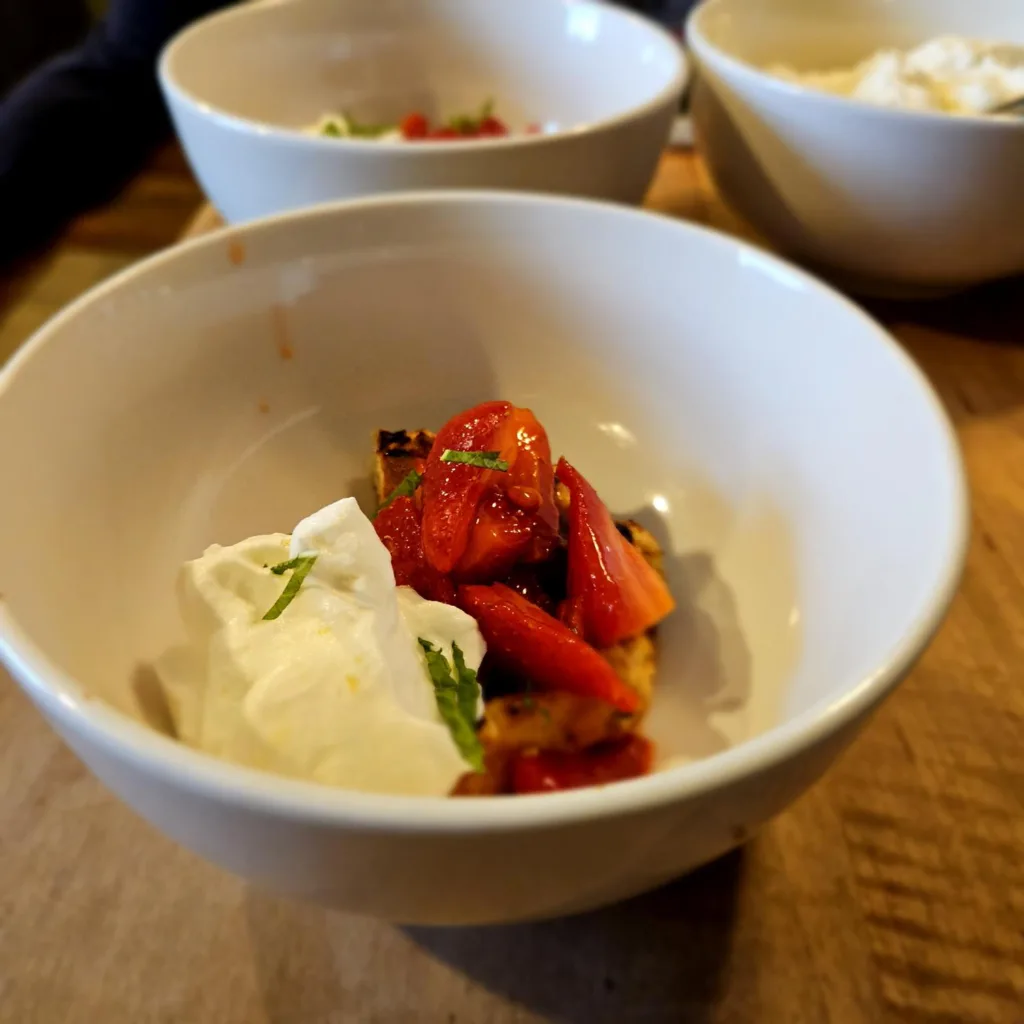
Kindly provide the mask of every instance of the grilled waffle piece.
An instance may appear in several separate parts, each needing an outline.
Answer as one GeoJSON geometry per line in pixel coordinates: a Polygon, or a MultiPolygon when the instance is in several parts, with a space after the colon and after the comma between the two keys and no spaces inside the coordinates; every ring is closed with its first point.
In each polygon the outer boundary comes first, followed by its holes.
{"type": "Polygon", "coordinates": [[[412,471],[421,471],[433,445],[434,435],[431,431],[420,430],[411,432],[378,430],[374,458],[373,477],[378,503],[382,503],[412,471]]]}

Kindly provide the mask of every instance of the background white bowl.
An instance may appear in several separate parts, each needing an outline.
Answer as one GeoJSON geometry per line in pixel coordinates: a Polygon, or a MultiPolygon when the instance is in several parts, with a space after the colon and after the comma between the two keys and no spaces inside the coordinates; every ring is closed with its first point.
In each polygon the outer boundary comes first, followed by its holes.
{"type": "Polygon", "coordinates": [[[880,47],[909,47],[946,33],[1024,44],[1024,12],[1020,0],[804,0],[710,0],[691,15],[686,33],[699,68],[693,104],[699,142],[724,197],[776,244],[855,289],[872,293],[906,295],[946,292],[1024,270],[1024,122],[888,110],[797,86],[759,70],[768,64],[785,63],[803,71],[850,67],[880,47]]]}
{"type": "Polygon", "coordinates": [[[180,137],[197,176],[218,210],[232,223],[321,201],[388,191],[445,187],[511,188],[575,194],[638,204],[646,191],[669,132],[686,78],[685,58],[678,43],[656,25],[617,7],[577,0],[292,0],[286,3],[237,6],[195,23],[169,44],[160,60],[160,80],[180,137]],[[408,145],[308,137],[300,131],[329,110],[345,110],[366,121],[395,121],[413,109],[439,119],[478,108],[490,96],[499,115],[519,130],[531,122],[563,129],[553,134],[408,145]]]}
{"type": "Polygon", "coordinates": [[[101,286],[44,327],[0,375],[0,480],[13,481],[0,508],[0,656],[68,743],[113,790],[169,835],[230,870],[290,894],[403,921],[462,923],[534,917],[584,909],[656,886],[737,844],[814,782],[921,651],[952,595],[963,554],[965,511],[959,456],[949,426],[924,379],[890,338],[854,306],[799,272],[734,240],[664,218],[577,201],[493,194],[438,193],[334,205],[231,229],[154,257],[101,286]],[[387,798],[323,788],[234,767],[189,750],[138,721],[161,722],[147,664],[179,635],[173,588],[178,565],[210,543],[292,526],[306,512],[349,492],[365,497],[373,428],[436,425],[458,408],[494,395],[530,405],[617,513],[636,514],[661,537],[680,610],[663,626],[657,698],[649,722],[664,771],[633,783],[550,796],[469,800],[387,798]]]}

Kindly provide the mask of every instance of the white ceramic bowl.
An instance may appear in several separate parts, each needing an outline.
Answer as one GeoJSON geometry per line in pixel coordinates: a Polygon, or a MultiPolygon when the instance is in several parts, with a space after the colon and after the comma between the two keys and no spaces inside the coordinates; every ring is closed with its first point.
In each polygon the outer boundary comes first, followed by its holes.
{"type": "Polygon", "coordinates": [[[708,0],[688,21],[688,38],[699,68],[693,106],[699,142],[724,196],[775,244],[857,290],[882,294],[909,295],[948,292],[1024,270],[1024,121],[888,110],[809,89],[778,79],[760,69],[781,62],[805,71],[849,67],[882,46],[907,48],[944,33],[1024,44],[1024,12],[1020,0],[765,0],[753,5],[740,0],[708,0]]]}
{"type": "Polygon", "coordinates": [[[323,201],[389,191],[446,187],[507,188],[574,194],[638,204],[649,185],[687,78],[685,60],[679,43],[647,20],[614,6],[576,0],[291,0],[284,3],[246,4],[212,15],[188,28],[169,44],[159,63],[160,80],[178,132],[193,167],[209,197],[228,221],[235,222],[323,201]],[[510,126],[522,128],[533,122],[562,130],[553,133],[455,142],[440,141],[399,144],[309,137],[301,131],[327,111],[343,109],[366,121],[394,121],[413,109],[437,119],[478,108],[490,96],[510,126]]]}
{"type": "Polygon", "coordinates": [[[657,885],[729,849],[798,796],[822,773],[920,653],[952,597],[964,552],[965,494],[956,442],[933,392],[899,347],[856,307],[800,272],[734,240],[666,218],[581,201],[483,193],[432,193],[316,208],[226,230],[147,260],[94,290],[41,330],[0,374],[0,479],[7,480],[0,518],[0,655],[44,715],[101,779],[165,833],[230,870],[286,893],[402,921],[456,923],[509,920],[580,911],[657,885]],[[661,537],[680,610],[663,625],[658,693],[649,723],[664,769],[648,778],[604,788],[535,797],[447,800],[372,796],[324,788],[235,767],[185,748],[140,720],[160,722],[146,665],[179,635],[173,587],[179,564],[209,543],[277,529],[347,492],[367,498],[371,433],[375,427],[436,426],[451,412],[494,395],[529,405],[617,513],[637,514],[661,537]]]}

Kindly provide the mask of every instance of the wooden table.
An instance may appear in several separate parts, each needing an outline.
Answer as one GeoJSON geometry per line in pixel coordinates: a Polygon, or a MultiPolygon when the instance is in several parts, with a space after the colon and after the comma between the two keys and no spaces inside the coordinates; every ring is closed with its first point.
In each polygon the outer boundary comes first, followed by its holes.
{"type": "MultiPolygon", "coordinates": [[[[247,887],[172,845],[111,798],[57,741],[12,685],[0,686],[0,1021],[21,1024],[251,1024],[350,1022],[473,1024],[669,1022],[787,1024],[1024,1022],[1024,345],[1024,279],[934,305],[873,307],[928,373],[957,425],[974,493],[974,531],[963,589],[944,628],[921,663],[829,777],[745,848],[663,890],[611,909],[568,920],[507,928],[460,930],[405,929],[293,904],[247,887]]],[[[702,167],[690,153],[666,157],[650,205],[739,233],[744,228],[718,201],[702,167]]],[[[204,211],[191,230],[208,228],[214,218],[204,211]]]]}

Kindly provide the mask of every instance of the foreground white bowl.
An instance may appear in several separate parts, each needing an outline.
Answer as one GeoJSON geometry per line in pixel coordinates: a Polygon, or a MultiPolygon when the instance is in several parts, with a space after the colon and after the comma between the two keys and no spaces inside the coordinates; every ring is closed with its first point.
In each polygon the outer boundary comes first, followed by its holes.
{"type": "Polygon", "coordinates": [[[318,202],[388,191],[445,187],[509,188],[575,194],[638,204],[650,183],[685,83],[685,61],[679,44],[654,24],[614,6],[573,0],[293,0],[287,3],[237,6],[195,23],[169,44],[160,61],[159,77],[179,135],[203,188],[226,219],[235,222],[318,202]],[[490,96],[511,126],[521,128],[532,122],[563,129],[555,133],[469,141],[386,144],[367,140],[310,138],[301,131],[327,111],[343,109],[367,121],[395,121],[413,109],[437,119],[478,108],[490,96]]]}
{"type": "Polygon", "coordinates": [[[0,375],[0,479],[9,481],[0,514],[0,656],[61,735],[103,781],[164,832],[230,870],[289,894],[403,921],[459,923],[538,917],[589,908],[658,885],[739,843],[815,781],[905,672],[935,629],[953,592],[964,552],[965,500],[958,450],[935,395],[896,343],[854,306],[793,268],[723,236],[652,215],[577,201],[493,194],[439,193],[320,208],[227,230],[149,259],[88,294],[39,332],[0,375]],[[454,410],[495,395],[529,405],[617,512],[638,515],[662,538],[680,610],[663,625],[658,693],[649,723],[665,769],[652,777],[604,788],[538,797],[449,800],[378,797],[329,789],[234,767],[189,750],[139,721],[161,722],[147,664],[179,635],[173,587],[178,565],[210,543],[292,526],[301,515],[349,492],[365,497],[372,429],[437,424],[454,410]]]}
{"type": "Polygon", "coordinates": [[[732,204],[777,245],[847,285],[864,292],[910,296],[947,292],[1024,270],[1024,121],[888,110],[797,86],[759,70],[776,62],[804,70],[849,67],[881,47],[911,47],[937,35],[952,34],[1024,44],[1024,12],[1020,0],[764,0],[754,10],[743,0],[710,0],[690,16],[687,33],[700,70],[693,105],[699,141],[721,191],[732,204]]]}

